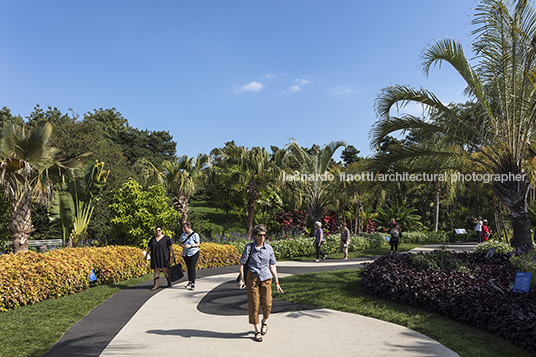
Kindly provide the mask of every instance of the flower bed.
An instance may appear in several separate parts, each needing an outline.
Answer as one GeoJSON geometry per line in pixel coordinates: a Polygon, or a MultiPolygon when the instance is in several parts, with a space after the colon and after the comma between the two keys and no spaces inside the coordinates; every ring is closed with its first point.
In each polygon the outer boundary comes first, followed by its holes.
{"type": "MultiPolygon", "coordinates": [[[[89,274],[93,269],[98,280],[92,284],[107,284],[117,282],[144,275],[150,272],[149,262],[144,259],[143,250],[138,248],[122,246],[110,246],[99,248],[94,247],[57,249],[44,253],[38,253],[30,251],[13,254],[0,255],[0,311],[33,304],[46,299],[59,297],[78,292],[90,287],[89,274]]],[[[236,247],[211,243],[202,243],[200,247],[200,257],[198,261],[198,268],[218,267],[238,264],[239,255],[236,247]]],[[[181,256],[182,250],[178,245],[174,245],[176,258],[185,266],[181,256]]]]}
{"type": "Polygon", "coordinates": [[[472,253],[433,252],[436,256],[428,260],[430,269],[425,269],[422,259],[415,254],[406,254],[380,257],[360,272],[362,289],[372,295],[439,313],[452,319],[500,336],[536,353],[536,293],[532,291],[527,294],[511,292],[515,277],[516,269],[511,265],[508,254],[496,254],[490,259],[485,259],[484,254],[472,253]]]}

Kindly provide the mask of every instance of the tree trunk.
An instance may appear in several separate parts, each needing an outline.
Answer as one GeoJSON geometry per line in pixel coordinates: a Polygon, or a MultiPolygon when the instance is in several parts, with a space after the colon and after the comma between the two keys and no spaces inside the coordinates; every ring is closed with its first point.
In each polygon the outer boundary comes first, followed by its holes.
{"type": "Polygon", "coordinates": [[[187,196],[186,196],[182,194],[178,194],[174,196],[173,203],[173,207],[176,211],[180,213],[181,217],[180,215],[179,222],[181,227],[186,222],[187,222],[189,214],[189,205],[187,196]]]}
{"type": "Polygon", "coordinates": [[[495,226],[497,234],[497,238],[500,242],[501,241],[501,237],[500,226],[499,217],[498,213],[497,200],[495,196],[493,196],[493,208],[494,212],[495,226]]]}
{"type": "Polygon", "coordinates": [[[436,233],[438,231],[439,211],[439,192],[440,194],[439,182],[435,181],[437,182],[434,182],[434,217],[433,228],[436,233]]]}
{"type": "Polygon", "coordinates": [[[253,228],[255,208],[256,202],[259,196],[259,187],[256,182],[252,180],[246,186],[246,192],[248,201],[247,212],[247,219],[246,223],[247,227],[247,236],[250,237],[252,233],[253,228]]]}
{"type": "Polygon", "coordinates": [[[357,219],[356,223],[355,234],[358,235],[361,231],[361,212],[360,201],[358,200],[356,205],[357,215],[357,219]]]}
{"type": "Polygon", "coordinates": [[[315,229],[315,224],[318,220],[319,223],[322,219],[324,215],[324,211],[322,207],[318,206],[314,205],[316,206],[311,207],[309,214],[309,219],[311,220],[312,228],[311,232],[314,233],[315,229]]]}
{"type": "Polygon", "coordinates": [[[507,175],[508,179],[502,181],[497,180],[493,182],[493,191],[498,200],[510,209],[510,214],[513,232],[513,236],[511,240],[511,244],[514,249],[524,245],[532,245],[531,227],[527,209],[527,196],[531,186],[525,175],[520,163],[515,163],[505,158],[501,162],[500,166],[494,170],[494,174],[507,175]]]}
{"type": "Polygon", "coordinates": [[[11,214],[12,220],[8,226],[8,230],[13,238],[13,252],[15,253],[28,250],[28,240],[31,233],[35,230],[31,222],[31,192],[26,192],[21,200],[13,199],[11,202],[11,214]]]}

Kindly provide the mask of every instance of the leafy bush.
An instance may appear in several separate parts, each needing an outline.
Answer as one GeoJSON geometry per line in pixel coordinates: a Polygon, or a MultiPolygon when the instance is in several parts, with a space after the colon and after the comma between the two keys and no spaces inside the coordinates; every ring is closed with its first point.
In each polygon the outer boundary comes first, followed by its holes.
{"type": "MultiPolygon", "coordinates": [[[[45,253],[38,253],[30,251],[13,254],[0,255],[0,311],[33,304],[46,299],[59,297],[75,293],[90,287],[89,274],[93,269],[97,278],[96,284],[107,284],[117,282],[144,275],[150,272],[150,263],[144,259],[143,251],[138,248],[123,246],[109,246],[100,248],[94,247],[56,249],[45,253]]],[[[229,245],[221,245],[213,243],[202,243],[200,247],[200,256],[197,265],[198,269],[233,265],[237,265],[240,256],[236,247],[229,245]]],[[[185,266],[182,256],[182,249],[177,245],[173,245],[177,260],[185,266]]]]}
{"type": "Polygon", "coordinates": [[[449,237],[447,232],[437,231],[439,232],[402,232],[401,239],[400,237],[400,242],[405,243],[443,243],[449,241],[449,237]]]}
{"type": "MultiPolygon", "coordinates": [[[[196,267],[198,269],[213,268],[227,266],[237,265],[241,254],[235,245],[224,245],[213,243],[206,243],[202,242],[199,248],[199,258],[196,267]]],[[[182,248],[178,245],[172,245],[178,263],[182,263],[184,270],[186,266],[182,254],[182,248]]]]}
{"type": "MultiPolygon", "coordinates": [[[[284,239],[273,240],[268,242],[273,248],[276,259],[287,259],[295,257],[310,256],[316,254],[316,250],[313,244],[314,238],[303,235],[292,237],[288,237],[284,239]]],[[[355,251],[359,251],[368,248],[376,248],[386,244],[386,240],[383,235],[378,233],[372,234],[364,234],[357,236],[351,234],[350,242],[348,248],[350,252],[355,251]]],[[[327,254],[337,253],[340,245],[340,233],[336,233],[325,237],[322,246],[322,251],[327,254]]],[[[251,242],[251,240],[240,240],[230,243],[236,246],[240,254],[247,243],[251,242]]]]}
{"type": "Polygon", "coordinates": [[[430,253],[425,253],[421,252],[411,255],[413,262],[418,269],[423,270],[445,270],[461,272],[466,272],[470,271],[470,268],[464,265],[464,263],[457,259],[456,255],[452,254],[452,252],[448,251],[444,245],[441,248],[430,253]]]}
{"type": "Polygon", "coordinates": [[[59,297],[74,293],[88,288],[90,284],[88,276],[92,269],[96,272],[97,284],[106,284],[144,275],[148,273],[148,265],[143,259],[142,251],[136,248],[111,246],[103,248],[72,248],[58,249],[43,253],[29,251],[16,254],[7,254],[0,256],[0,311],[21,306],[32,304],[45,299],[59,297]]]}
{"type": "MultiPolygon", "coordinates": [[[[470,272],[459,273],[453,270],[425,269],[416,265],[420,261],[415,259],[413,254],[404,254],[380,257],[360,272],[362,290],[372,295],[439,313],[452,319],[500,336],[536,353],[536,293],[530,290],[529,294],[512,292],[516,269],[511,265],[509,255],[497,254],[486,260],[483,253],[462,253],[448,253],[470,272]]],[[[435,264],[439,266],[436,260],[431,259],[435,264]]]]}
{"type": "Polygon", "coordinates": [[[512,250],[512,248],[508,243],[504,242],[500,242],[497,240],[489,240],[481,243],[476,246],[475,251],[475,252],[480,253],[485,253],[491,248],[497,248],[495,252],[498,253],[504,254],[505,253],[510,253],[512,250]]]}
{"type": "Polygon", "coordinates": [[[519,271],[524,272],[532,273],[532,278],[530,283],[531,287],[536,287],[536,252],[533,246],[529,248],[523,249],[516,255],[512,255],[510,259],[511,264],[519,271]]]}
{"type": "Polygon", "coordinates": [[[365,239],[366,245],[364,248],[354,250],[357,251],[369,248],[377,248],[381,247],[387,243],[387,239],[386,238],[388,235],[380,233],[360,233],[359,236],[365,239]]]}
{"type": "Polygon", "coordinates": [[[382,208],[378,208],[377,211],[378,216],[373,220],[378,224],[378,228],[385,228],[388,232],[390,225],[390,219],[394,218],[401,228],[404,231],[423,228],[423,224],[420,222],[421,218],[420,216],[413,213],[418,210],[405,204],[398,205],[400,204],[394,202],[390,202],[388,206],[382,208]]]}
{"type": "Polygon", "coordinates": [[[297,210],[286,212],[283,211],[279,212],[275,215],[275,219],[280,225],[281,230],[286,231],[298,232],[303,233],[306,231],[307,218],[306,214],[301,211],[297,210]]]}
{"type": "Polygon", "coordinates": [[[149,240],[154,234],[154,228],[158,225],[162,226],[164,234],[171,237],[171,233],[170,228],[175,225],[180,216],[170,205],[164,189],[161,185],[153,185],[147,191],[143,190],[141,185],[130,177],[129,180],[118,189],[113,192],[114,203],[109,206],[114,216],[111,221],[118,242],[122,244],[142,247],[146,247],[149,240]]]}

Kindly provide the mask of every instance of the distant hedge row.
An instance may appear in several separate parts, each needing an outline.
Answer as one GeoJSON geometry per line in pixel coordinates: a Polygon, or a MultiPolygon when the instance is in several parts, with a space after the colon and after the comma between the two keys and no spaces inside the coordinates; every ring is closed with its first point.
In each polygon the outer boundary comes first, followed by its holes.
{"type": "MultiPolygon", "coordinates": [[[[38,253],[30,251],[13,254],[0,255],[0,311],[4,311],[22,306],[29,305],[46,299],[60,297],[78,292],[90,287],[89,274],[93,269],[98,280],[93,284],[107,284],[117,282],[144,275],[150,272],[149,262],[144,259],[143,249],[124,246],[109,246],[98,248],[72,248],[58,249],[43,253],[38,253]]],[[[198,268],[218,267],[238,264],[239,255],[236,247],[211,243],[202,243],[200,249],[200,257],[198,263],[198,268]]],[[[179,246],[173,246],[178,261],[185,265],[181,255],[182,250],[179,246]]]]}

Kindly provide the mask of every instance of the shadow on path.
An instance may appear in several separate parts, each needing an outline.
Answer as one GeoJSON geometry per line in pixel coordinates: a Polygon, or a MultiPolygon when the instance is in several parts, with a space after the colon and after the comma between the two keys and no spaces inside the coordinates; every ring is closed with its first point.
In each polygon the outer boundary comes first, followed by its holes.
{"type": "Polygon", "coordinates": [[[205,338],[228,339],[237,339],[250,338],[248,332],[236,333],[229,333],[210,331],[206,330],[184,329],[178,329],[164,330],[158,329],[160,330],[149,330],[145,333],[152,334],[174,336],[178,336],[186,338],[199,337],[205,338]]]}

